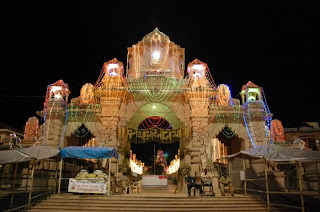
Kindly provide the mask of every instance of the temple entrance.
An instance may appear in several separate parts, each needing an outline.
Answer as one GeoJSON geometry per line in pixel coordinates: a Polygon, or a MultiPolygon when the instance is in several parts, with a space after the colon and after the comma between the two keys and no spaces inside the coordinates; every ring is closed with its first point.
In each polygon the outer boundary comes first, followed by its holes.
{"type": "Polygon", "coordinates": [[[240,138],[227,126],[226,125],[218,135],[217,137],[220,142],[224,145],[224,155],[234,154],[242,150],[243,139],[240,138]]]}
{"type": "Polygon", "coordinates": [[[157,154],[159,150],[162,150],[163,154],[165,160],[167,165],[169,165],[171,161],[175,158],[175,156],[178,152],[179,146],[179,142],[176,142],[168,144],[161,143],[152,141],[152,142],[147,143],[143,144],[136,144],[132,143],[131,145],[131,149],[134,154],[136,154],[137,159],[143,161],[148,169],[146,173],[151,174],[163,174],[161,173],[157,173],[157,167],[154,166],[156,166],[157,154]]]}
{"type": "MultiPolygon", "coordinates": [[[[136,142],[132,141],[130,147],[132,154],[135,154],[136,159],[144,163],[145,167],[145,174],[156,174],[158,175],[165,174],[165,170],[178,153],[179,145],[179,140],[169,141],[164,141],[160,139],[151,139],[153,140],[143,141],[143,142],[136,140],[136,142]]],[[[172,125],[165,119],[161,117],[157,116],[149,117],[142,121],[138,127],[138,130],[146,130],[155,128],[158,130],[172,130],[172,125]]]]}

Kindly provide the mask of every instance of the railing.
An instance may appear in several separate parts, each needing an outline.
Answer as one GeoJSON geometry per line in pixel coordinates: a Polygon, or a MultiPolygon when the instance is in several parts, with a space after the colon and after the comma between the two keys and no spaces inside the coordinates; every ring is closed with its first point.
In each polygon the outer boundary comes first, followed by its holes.
{"type": "Polygon", "coordinates": [[[54,159],[43,159],[37,161],[33,160],[26,162],[17,163],[13,164],[4,164],[0,169],[0,191],[3,195],[0,201],[1,209],[9,211],[23,211],[31,207],[34,202],[35,201],[43,196],[48,196],[56,190],[57,180],[57,171],[55,165],[51,165],[54,159]]]}
{"type": "Polygon", "coordinates": [[[305,197],[308,196],[318,197],[320,200],[320,189],[318,163],[316,162],[303,163],[299,162],[278,162],[276,171],[270,169],[269,163],[263,159],[259,159],[260,167],[264,166],[263,171],[260,168],[260,175],[258,175],[253,170],[250,174],[250,168],[252,169],[252,162],[255,160],[248,160],[243,158],[242,165],[239,166],[239,161],[237,162],[238,166],[236,167],[232,167],[232,159],[228,167],[229,176],[234,180],[236,180],[242,175],[240,186],[235,188],[239,193],[243,192],[246,196],[249,193],[258,195],[266,200],[268,212],[272,206],[300,210],[304,212],[306,207],[305,204],[305,197]],[[275,186],[277,183],[276,178],[280,179],[282,177],[285,179],[280,187],[275,186]],[[304,168],[311,165],[312,165],[311,170],[305,172],[304,168]],[[304,176],[303,171],[306,176],[310,176],[311,181],[304,176]],[[276,173],[282,173],[282,176],[276,176],[276,173]],[[274,189],[278,187],[278,191],[274,189]],[[276,202],[281,200],[281,203],[276,202]]]}
{"type": "Polygon", "coordinates": [[[30,209],[31,206],[38,202],[44,199],[45,199],[53,193],[50,191],[44,193],[31,197],[31,205],[29,203],[27,204],[22,205],[14,208],[8,209],[10,210],[5,210],[4,212],[23,211],[27,211],[26,210],[30,209]]]}

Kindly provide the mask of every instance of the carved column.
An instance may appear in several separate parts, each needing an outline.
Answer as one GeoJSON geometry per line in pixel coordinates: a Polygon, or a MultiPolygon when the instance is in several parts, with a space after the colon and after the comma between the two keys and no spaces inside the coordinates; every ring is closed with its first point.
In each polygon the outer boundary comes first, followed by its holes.
{"type": "Polygon", "coordinates": [[[103,135],[101,141],[105,146],[114,147],[118,146],[117,141],[117,137],[116,132],[119,119],[120,121],[120,116],[119,111],[121,103],[121,98],[119,97],[102,97],[100,102],[101,108],[100,120],[101,120],[103,128],[102,133],[103,135]]]}
{"type": "Polygon", "coordinates": [[[208,120],[209,122],[208,115],[208,108],[209,102],[204,98],[199,99],[197,98],[190,98],[189,102],[191,107],[191,124],[192,134],[191,141],[188,146],[191,151],[191,172],[193,175],[196,171],[199,175],[201,168],[208,159],[206,155],[205,147],[208,142],[208,133],[209,129],[208,120]]]}
{"type": "Polygon", "coordinates": [[[42,128],[43,129],[42,136],[43,137],[42,144],[54,147],[59,147],[60,142],[63,148],[63,134],[65,129],[66,119],[66,103],[62,101],[61,102],[57,101],[54,102],[50,102],[47,104],[47,108],[43,111],[42,110],[41,114],[45,119],[45,121],[42,128]]]}

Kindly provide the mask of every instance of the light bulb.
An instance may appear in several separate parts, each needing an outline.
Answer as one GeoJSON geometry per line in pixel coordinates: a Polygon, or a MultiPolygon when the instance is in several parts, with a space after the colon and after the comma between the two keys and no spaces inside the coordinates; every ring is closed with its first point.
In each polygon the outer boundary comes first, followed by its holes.
{"type": "Polygon", "coordinates": [[[152,59],[155,60],[159,60],[160,58],[160,52],[158,51],[154,51],[152,54],[152,59]]]}

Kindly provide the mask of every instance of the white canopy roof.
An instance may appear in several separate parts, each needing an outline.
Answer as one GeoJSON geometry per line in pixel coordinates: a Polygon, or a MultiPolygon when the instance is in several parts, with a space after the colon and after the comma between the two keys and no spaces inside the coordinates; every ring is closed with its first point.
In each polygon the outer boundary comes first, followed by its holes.
{"type": "Polygon", "coordinates": [[[272,144],[274,145],[260,145],[250,149],[241,151],[235,154],[229,155],[228,154],[228,158],[236,157],[255,158],[265,158],[266,160],[273,161],[283,161],[281,162],[290,161],[302,161],[307,162],[316,161],[320,161],[320,152],[318,151],[303,150],[290,148],[285,147],[272,144]]]}
{"type": "Polygon", "coordinates": [[[27,161],[31,159],[40,159],[49,158],[57,155],[60,151],[59,149],[48,146],[32,146],[30,147],[13,150],[6,150],[0,151],[0,164],[13,163],[17,163],[27,161]]]}

